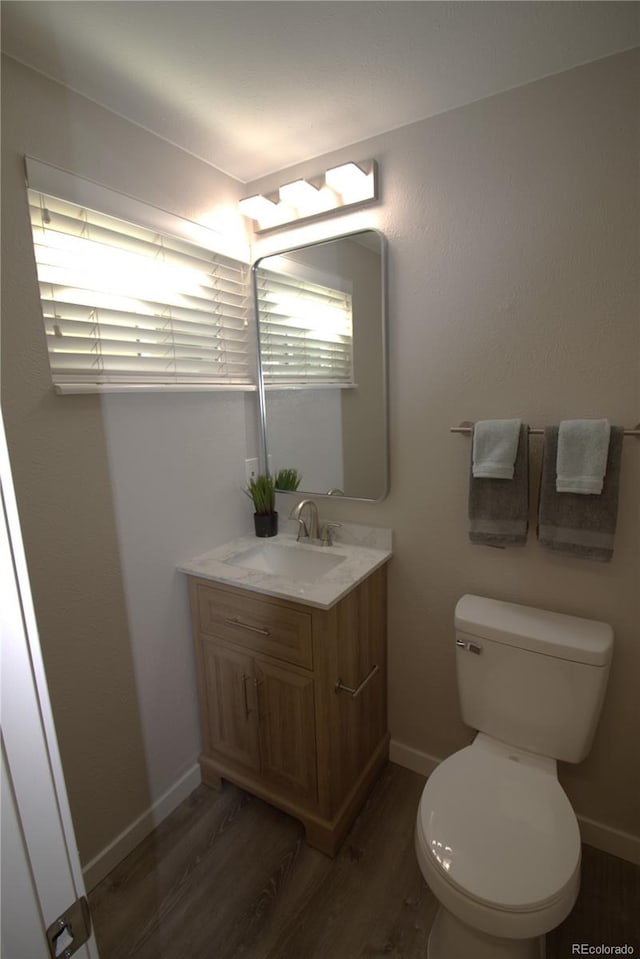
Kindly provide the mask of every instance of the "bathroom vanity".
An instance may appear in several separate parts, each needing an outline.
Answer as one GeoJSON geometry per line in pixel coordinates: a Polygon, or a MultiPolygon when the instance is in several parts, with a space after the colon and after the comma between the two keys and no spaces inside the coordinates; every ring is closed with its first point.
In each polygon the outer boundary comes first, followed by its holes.
{"type": "Polygon", "coordinates": [[[386,566],[391,550],[340,545],[323,550],[280,537],[262,545],[249,536],[180,567],[188,575],[200,704],[202,740],[201,768],[203,781],[216,787],[224,777],[302,821],[308,843],[333,857],[388,756],[386,640],[386,566]],[[295,576],[255,569],[262,554],[273,557],[275,548],[297,563],[302,573],[295,576]],[[304,579],[305,551],[314,565],[324,555],[328,569],[309,582],[304,579]],[[254,568],[233,564],[234,558],[248,553],[254,568]]]}

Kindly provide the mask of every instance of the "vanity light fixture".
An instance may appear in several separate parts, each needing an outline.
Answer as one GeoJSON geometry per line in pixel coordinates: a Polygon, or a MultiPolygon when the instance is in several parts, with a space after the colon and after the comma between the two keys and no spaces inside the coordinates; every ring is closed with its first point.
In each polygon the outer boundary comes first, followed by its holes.
{"type": "Polygon", "coordinates": [[[334,191],[327,186],[321,178],[313,180],[300,179],[284,185],[279,188],[279,197],[293,209],[295,219],[312,216],[323,213],[334,208],[336,199],[334,191]]]}
{"type": "Polygon", "coordinates": [[[357,202],[373,198],[375,189],[373,169],[367,171],[358,164],[351,162],[327,170],[325,174],[325,183],[342,196],[344,205],[357,202]]]}
{"type": "Polygon", "coordinates": [[[281,186],[277,192],[267,196],[255,195],[239,201],[241,213],[254,221],[254,232],[258,233],[332,212],[338,212],[348,207],[376,200],[378,196],[377,167],[375,160],[350,162],[331,168],[318,177],[295,180],[281,186]]]}
{"type": "Polygon", "coordinates": [[[299,179],[283,185],[279,189],[279,195],[281,199],[293,206],[297,209],[314,208],[317,204],[320,193],[319,188],[310,182],[304,179],[299,179]]]}
{"type": "Polygon", "coordinates": [[[241,212],[247,217],[258,221],[267,220],[275,216],[277,209],[277,204],[267,197],[260,195],[255,195],[240,200],[239,205],[241,212]]]}

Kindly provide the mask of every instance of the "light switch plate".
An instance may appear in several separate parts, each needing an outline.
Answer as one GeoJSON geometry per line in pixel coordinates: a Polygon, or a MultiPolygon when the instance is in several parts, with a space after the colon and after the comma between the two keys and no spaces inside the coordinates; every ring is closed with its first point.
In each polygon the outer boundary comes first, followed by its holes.
{"type": "Polygon", "coordinates": [[[245,480],[248,485],[252,477],[255,478],[258,474],[258,457],[245,459],[245,480]]]}

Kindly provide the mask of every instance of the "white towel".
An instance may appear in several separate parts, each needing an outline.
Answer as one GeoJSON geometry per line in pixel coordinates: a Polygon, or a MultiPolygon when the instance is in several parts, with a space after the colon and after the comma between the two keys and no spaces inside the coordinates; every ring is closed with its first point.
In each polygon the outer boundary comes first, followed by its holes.
{"type": "Polygon", "coordinates": [[[519,441],[521,422],[520,418],[507,420],[488,420],[475,422],[473,433],[473,463],[472,472],[474,478],[513,479],[515,462],[519,441]]]}
{"type": "Polygon", "coordinates": [[[597,420],[576,420],[562,421],[559,426],[556,465],[556,492],[586,494],[601,494],[607,463],[610,433],[610,425],[607,419],[597,420]]]}

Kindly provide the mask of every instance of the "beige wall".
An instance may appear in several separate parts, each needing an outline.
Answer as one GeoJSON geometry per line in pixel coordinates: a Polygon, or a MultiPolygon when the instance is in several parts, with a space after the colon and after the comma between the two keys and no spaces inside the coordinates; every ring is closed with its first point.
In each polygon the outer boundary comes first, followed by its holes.
{"type": "Polygon", "coordinates": [[[26,153],[186,217],[222,219],[231,226],[241,185],[207,165],[10,60],[2,58],[2,406],[46,670],[81,861],[85,866],[194,767],[200,745],[185,582],[174,565],[249,527],[251,517],[240,489],[244,476],[246,402],[242,395],[186,394],[56,396],[51,388],[28,218],[22,157],[26,153]]]}
{"type": "Polygon", "coordinates": [[[541,444],[532,438],[531,531],[526,549],[506,551],[471,546],[467,540],[466,506],[469,440],[448,430],[464,419],[519,416],[537,426],[565,418],[607,416],[614,423],[633,425],[640,419],[638,251],[639,209],[638,184],[638,61],[637,50],[573,70],[390,133],[250,185],[252,191],[314,173],[342,160],[376,157],[381,173],[381,205],[375,209],[262,240],[260,253],[361,227],[378,226],[388,238],[391,437],[391,493],[380,506],[331,503],[331,515],[393,527],[395,554],[390,571],[390,726],[395,741],[440,759],[465,744],[470,734],[460,721],[456,693],[451,621],[458,596],[471,592],[608,621],[615,627],[615,653],[607,698],[593,751],[584,763],[559,772],[577,812],[616,829],[640,835],[639,722],[637,687],[640,670],[640,442],[625,439],[618,529],[614,559],[608,566],[550,554],[535,539],[535,511],[541,444]]]}

